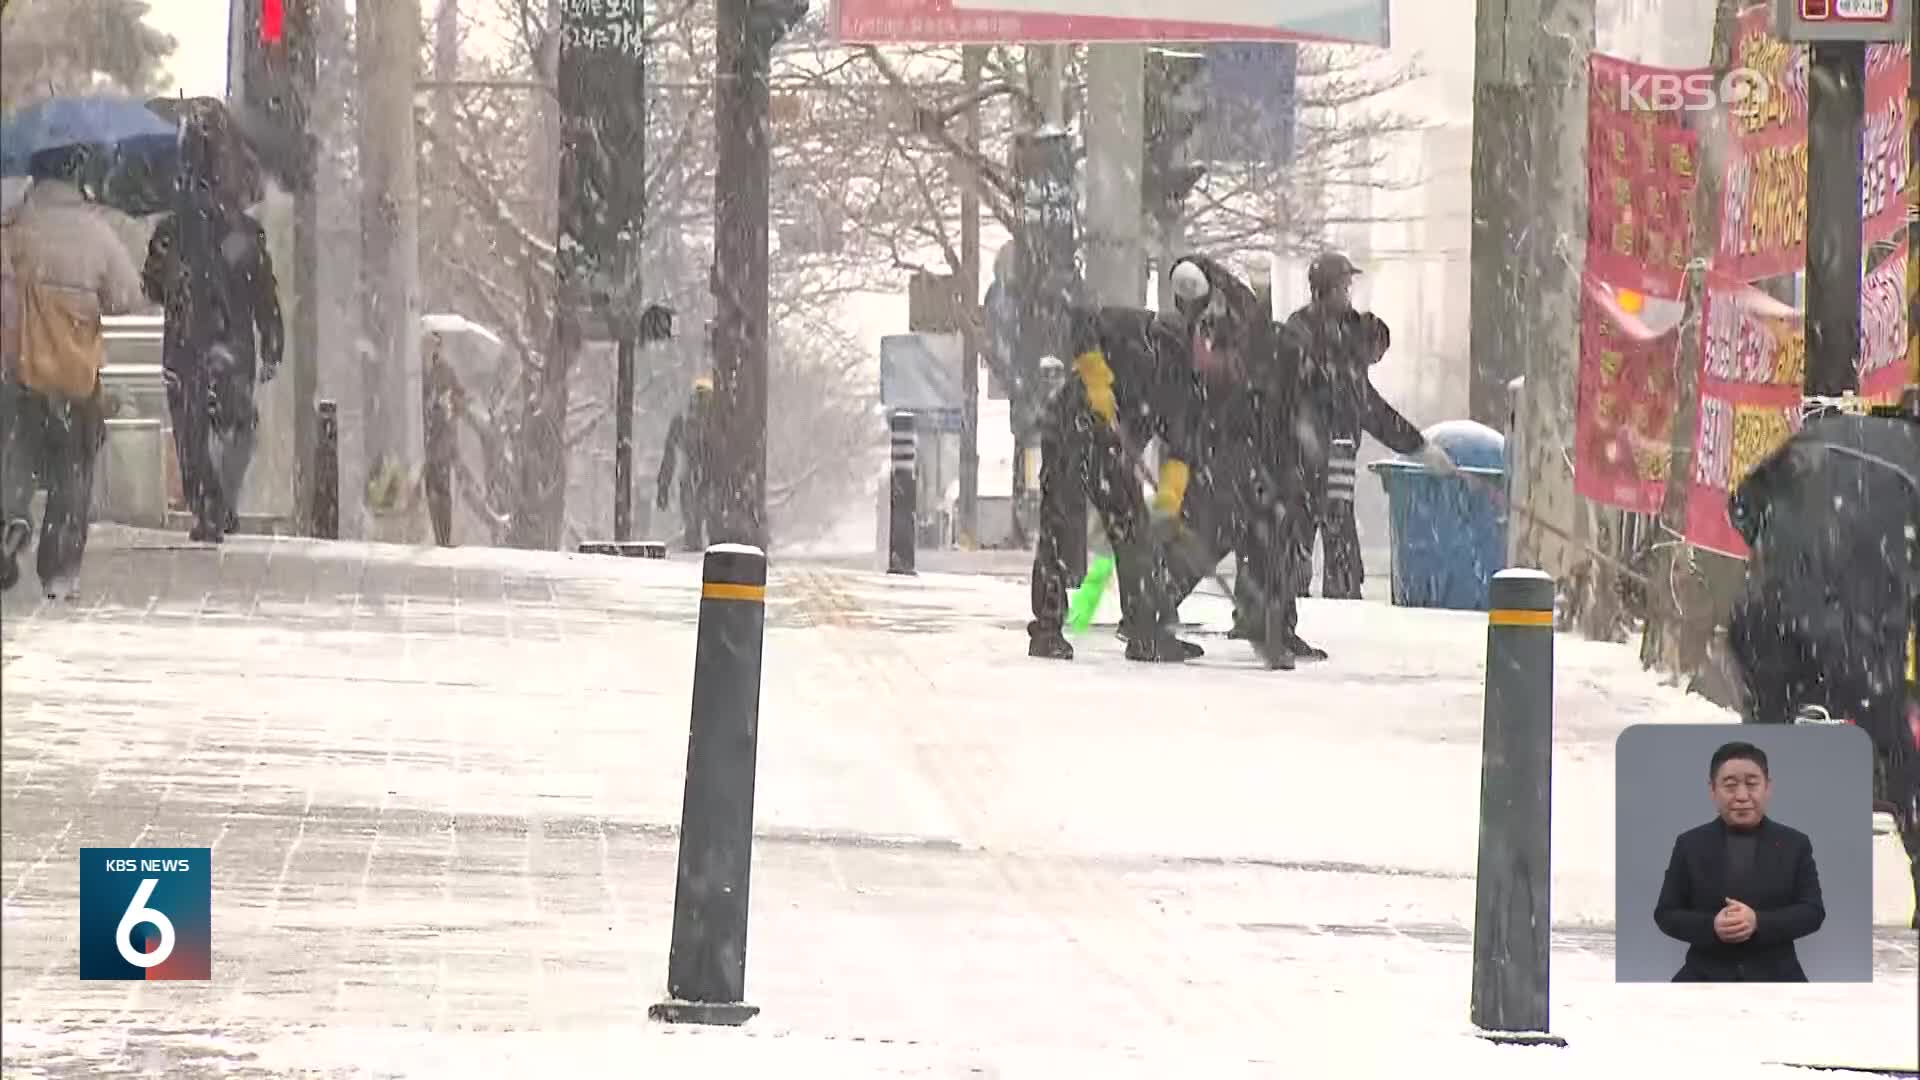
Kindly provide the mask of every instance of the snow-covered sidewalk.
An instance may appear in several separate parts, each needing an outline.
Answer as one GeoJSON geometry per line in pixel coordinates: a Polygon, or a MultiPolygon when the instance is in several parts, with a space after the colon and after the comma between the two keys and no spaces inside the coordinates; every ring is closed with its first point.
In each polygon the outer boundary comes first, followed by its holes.
{"type": "MultiPolygon", "coordinates": [[[[43,608],[17,592],[6,599],[4,728],[5,1062],[7,1075],[444,1075],[607,1074],[696,1066],[721,1075],[1278,1075],[1362,1075],[1460,1066],[1488,1076],[1675,1067],[1675,1055],[1913,1066],[1914,939],[1883,930],[1874,985],[1777,988],[1750,1006],[1692,988],[1611,984],[1613,738],[1631,722],[1731,722],[1720,709],[1657,684],[1624,648],[1559,638],[1556,730],[1554,1025],[1567,1050],[1491,1048],[1466,1034],[1484,616],[1307,601],[1302,630],[1334,658],[1287,674],[1257,669],[1245,645],[1210,636],[1211,656],[1183,669],[1126,664],[1109,629],[1091,634],[1070,666],[1024,657],[1025,586],[1002,575],[934,574],[902,579],[798,560],[774,567],[762,703],[749,997],[766,1011],[746,1031],[686,1033],[647,1025],[644,1009],[663,993],[697,602],[698,563],[237,538],[222,551],[186,550],[155,534],[105,532],[90,559],[88,598],[76,609],[43,608]],[[75,972],[76,849],[133,844],[214,847],[215,974],[210,984],[79,983],[75,972]]],[[[1879,918],[1907,917],[1897,844],[1882,839],[1879,918]]],[[[1186,612],[1224,622],[1224,601],[1201,597],[1186,612]]]]}

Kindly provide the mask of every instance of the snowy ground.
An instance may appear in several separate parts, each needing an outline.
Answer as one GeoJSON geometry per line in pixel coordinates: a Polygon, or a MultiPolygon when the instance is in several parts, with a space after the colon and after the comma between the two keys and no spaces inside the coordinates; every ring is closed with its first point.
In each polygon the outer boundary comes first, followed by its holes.
{"type": "MultiPolygon", "coordinates": [[[[1897,843],[1879,840],[1875,984],[1770,989],[1751,1003],[1713,989],[1611,983],[1613,737],[1631,722],[1730,722],[1727,713],[1655,683],[1624,648],[1557,639],[1553,1026],[1567,1050],[1492,1048],[1467,1034],[1484,616],[1308,601],[1302,629],[1335,658],[1288,674],[1260,671],[1245,646],[1209,636],[1212,656],[1182,669],[1126,664],[1109,629],[1091,634],[1071,666],[1026,659],[1019,555],[929,557],[919,578],[891,578],[822,561],[781,562],[769,589],[748,997],[766,1011],[744,1031],[692,1032],[649,1025],[644,1012],[664,992],[699,564],[471,550],[435,551],[239,538],[221,552],[184,549],[157,535],[103,529],[78,609],[42,608],[22,589],[5,600],[3,1058],[7,1076],[387,1076],[650,1075],[682,1064],[718,1075],[1154,1076],[1369,1075],[1459,1067],[1484,1075],[1618,1075],[1630,1068],[1793,1061],[1914,1068],[1915,951],[1897,843]],[[211,983],[79,983],[76,973],[77,848],[128,844],[214,847],[215,976],[211,983]]],[[[1186,614],[1222,623],[1224,600],[1198,598],[1186,614]]]]}

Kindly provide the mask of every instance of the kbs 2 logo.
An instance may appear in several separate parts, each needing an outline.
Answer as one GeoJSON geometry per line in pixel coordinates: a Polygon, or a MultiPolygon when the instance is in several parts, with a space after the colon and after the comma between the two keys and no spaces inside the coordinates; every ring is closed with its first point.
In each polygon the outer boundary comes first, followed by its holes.
{"type": "Polygon", "coordinates": [[[211,885],[210,848],[83,848],[80,852],[80,979],[84,980],[208,980],[211,976],[211,885]]]}

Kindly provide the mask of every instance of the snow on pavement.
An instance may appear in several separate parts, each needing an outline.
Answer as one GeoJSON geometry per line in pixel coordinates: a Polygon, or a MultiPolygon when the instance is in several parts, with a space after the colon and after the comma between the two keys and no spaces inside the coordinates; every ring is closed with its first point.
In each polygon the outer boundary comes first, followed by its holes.
{"type": "MultiPolygon", "coordinates": [[[[1883,931],[1874,985],[1771,988],[1756,1002],[1611,983],[1612,738],[1629,722],[1727,722],[1721,710],[1657,684],[1623,648],[1557,638],[1554,1027],[1574,1044],[1564,1051],[1488,1047],[1466,1034],[1484,616],[1308,601],[1302,630],[1335,658],[1288,674],[1257,670],[1245,645],[1208,637],[1213,656],[1183,669],[1126,664],[1109,628],[1089,635],[1073,665],[1024,657],[1025,586],[1003,577],[929,573],[910,579],[776,560],[763,681],[749,998],[767,1010],[743,1032],[682,1033],[641,1020],[663,989],[693,649],[698,563],[239,539],[220,552],[166,550],[151,534],[108,535],[90,562],[88,601],[70,612],[6,598],[4,752],[6,1075],[523,1075],[528,1061],[585,1075],[683,1063],[729,1075],[1171,1075],[1384,1074],[1456,1066],[1486,1075],[1572,1075],[1671,1065],[1674,1053],[1725,1062],[1719,1040],[1736,1036],[1745,1059],[1912,1064],[1913,936],[1883,931]],[[75,848],[135,843],[215,847],[216,978],[209,984],[79,984],[74,975],[75,848]]],[[[1223,602],[1199,598],[1190,610],[1220,621],[1223,602]]]]}

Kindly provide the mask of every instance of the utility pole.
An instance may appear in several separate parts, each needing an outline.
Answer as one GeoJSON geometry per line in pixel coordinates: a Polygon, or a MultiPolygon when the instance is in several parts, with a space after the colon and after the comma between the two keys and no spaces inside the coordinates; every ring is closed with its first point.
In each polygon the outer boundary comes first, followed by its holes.
{"type": "MultiPolygon", "coordinates": [[[[959,531],[964,547],[978,544],[978,412],[980,351],[979,316],[981,262],[979,176],[969,174],[963,183],[961,199],[961,261],[960,274],[962,346],[962,407],[959,473],[959,531]]],[[[977,100],[985,57],[983,46],[971,45],[963,48],[963,80],[969,103],[965,116],[965,141],[969,162],[978,159],[980,118],[977,100]]]]}
{"type": "Polygon", "coordinates": [[[398,493],[394,506],[369,509],[398,510],[407,505],[424,448],[420,417],[418,195],[413,103],[420,47],[419,0],[388,0],[356,5],[355,24],[359,82],[359,162],[361,175],[362,335],[368,346],[362,380],[366,398],[365,452],[371,479],[382,479],[381,488],[398,493]]]}
{"type": "Polygon", "coordinates": [[[317,418],[315,412],[319,347],[318,216],[316,201],[316,143],[310,125],[314,113],[318,47],[313,0],[231,0],[229,33],[238,62],[230,73],[229,98],[238,101],[253,132],[264,163],[293,196],[293,250],[291,319],[286,361],[293,395],[292,522],[296,535],[311,535],[317,418]]]}
{"type": "Polygon", "coordinates": [[[1805,395],[1837,396],[1857,390],[1860,349],[1860,303],[1864,257],[1860,211],[1863,185],[1862,138],[1864,121],[1865,43],[1861,41],[1824,41],[1811,44],[1808,89],[1807,266],[1805,395]]]}
{"type": "Polygon", "coordinates": [[[718,528],[711,540],[767,547],[766,495],[767,353],[768,346],[769,78],[772,46],[807,12],[807,0],[717,0],[715,106],[718,152],[715,180],[715,252],[711,284],[715,300],[715,390],[721,453],[717,475],[718,528]]]}
{"type": "Polygon", "coordinates": [[[1207,171],[1204,166],[1188,162],[1188,143],[1206,113],[1207,102],[1202,85],[1206,59],[1203,53],[1154,48],[1146,53],[1142,115],[1143,136],[1139,144],[1141,200],[1147,213],[1155,222],[1154,279],[1159,310],[1172,310],[1171,282],[1166,272],[1174,259],[1185,253],[1186,200],[1207,171]]]}
{"type": "MultiPolygon", "coordinates": [[[[1017,221],[1012,240],[1014,251],[1012,283],[1016,291],[1015,349],[1011,367],[1020,385],[1009,386],[1009,409],[1014,445],[1010,494],[1013,541],[1024,546],[1028,539],[1018,512],[1026,498],[1033,427],[1042,391],[1038,384],[1037,354],[1029,352],[1028,311],[1035,282],[1024,276],[1029,270],[1030,230],[1025,221],[1017,221]]],[[[1065,129],[1064,78],[1065,48],[1057,45],[1029,45],[1024,48],[1023,61],[1028,93],[1019,122],[1020,130],[1030,135],[1046,130],[1065,129]]],[[[1011,173],[1020,178],[1026,166],[1025,144],[1017,137],[1011,150],[1011,173]]]]}
{"type": "MultiPolygon", "coordinates": [[[[1039,365],[1046,356],[1070,366],[1069,308],[1080,292],[1073,145],[1065,123],[1064,109],[1064,52],[1057,48],[1028,50],[1033,93],[1042,107],[1029,129],[1016,135],[1014,142],[1019,227],[1014,237],[1019,318],[1017,367],[1032,381],[1021,392],[1027,422],[1036,422],[1043,393],[1039,365]]],[[[1086,572],[1086,503],[1078,500],[1072,520],[1063,524],[1062,556],[1069,577],[1076,580],[1086,572]]],[[[1027,445],[1016,443],[1015,500],[1025,491],[1027,445]]]]}
{"type": "Polygon", "coordinates": [[[1533,566],[1562,577],[1582,560],[1589,519],[1574,491],[1569,460],[1573,442],[1583,239],[1585,235],[1587,67],[1594,31],[1594,0],[1479,0],[1476,12],[1473,195],[1470,412],[1474,420],[1498,428],[1505,425],[1506,384],[1517,375],[1526,376],[1517,409],[1523,457],[1507,466],[1524,474],[1528,514],[1515,516],[1508,541],[1513,565],[1533,566]],[[1552,535],[1556,532],[1576,538],[1570,546],[1552,535]]]}
{"type": "Polygon", "coordinates": [[[1476,0],[1476,45],[1472,131],[1470,288],[1469,416],[1500,431],[1505,413],[1508,383],[1525,372],[1525,324],[1513,316],[1524,295],[1525,267],[1514,255],[1529,229],[1531,143],[1526,122],[1529,75],[1526,42],[1509,39],[1510,29],[1528,36],[1522,13],[1510,12],[1514,0],[1476,0]]]}
{"type": "Polygon", "coordinates": [[[1142,178],[1139,166],[1144,154],[1145,52],[1143,46],[1127,44],[1094,44],[1088,48],[1088,93],[1086,105],[1087,197],[1086,263],[1092,299],[1103,305],[1139,306],[1146,279],[1146,259],[1142,238],[1142,178]]]}

